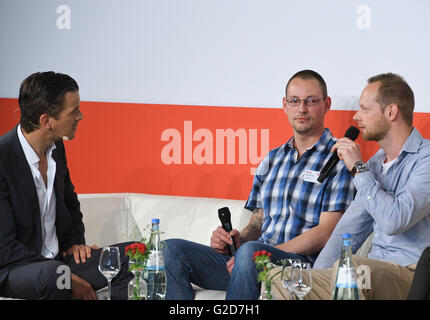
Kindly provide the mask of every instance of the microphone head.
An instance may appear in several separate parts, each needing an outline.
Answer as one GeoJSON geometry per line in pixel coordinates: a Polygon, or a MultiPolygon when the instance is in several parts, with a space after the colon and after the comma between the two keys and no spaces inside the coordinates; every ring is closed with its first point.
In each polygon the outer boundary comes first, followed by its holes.
{"type": "Polygon", "coordinates": [[[61,138],[65,141],[71,140],[70,139],[70,138],[66,136],[64,136],[61,138]]]}
{"type": "Polygon", "coordinates": [[[345,134],[345,137],[349,138],[354,141],[358,136],[360,132],[360,131],[357,127],[353,126],[352,126],[348,128],[345,134]]]}
{"type": "Polygon", "coordinates": [[[223,207],[218,210],[218,215],[221,222],[229,223],[230,219],[231,219],[231,215],[230,211],[228,207],[223,207]]]}

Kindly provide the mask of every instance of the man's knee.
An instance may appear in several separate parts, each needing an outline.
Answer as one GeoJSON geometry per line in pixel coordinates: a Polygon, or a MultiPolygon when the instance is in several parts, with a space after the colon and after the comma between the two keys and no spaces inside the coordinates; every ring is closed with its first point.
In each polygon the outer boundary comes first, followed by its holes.
{"type": "Polygon", "coordinates": [[[430,262],[430,247],[428,247],[424,249],[421,256],[423,258],[420,258],[428,263],[430,262]]]}
{"type": "Polygon", "coordinates": [[[164,248],[163,252],[164,258],[165,260],[171,258],[172,255],[180,256],[181,255],[186,251],[185,249],[187,241],[188,240],[178,239],[168,239],[162,242],[164,242],[164,248]]]}
{"type": "Polygon", "coordinates": [[[259,249],[260,243],[256,241],[248,241],[241,245],[236,254],[235,259],[235,265],[251,265],[255,268],[252,258],[255,252],[260,250],[259,249]]]}
{"type": "Polygon", "coordinates": [[[43,266],[40,270],[36,282],[35,290],[38,299],[56,299],[63,300],[72,298],[72,291],[71,272],[69,266],[57,261],[48,261],[50,262],[45,262],[43,266]]]}
{"type": "Polygon", "coordinates": [[[258,251],[261,245],[261,243],[256,241],[248,241],[241,245],[239,249],[238,248],[238,253],[240,253],[242,255],[248,256],[252,257],[255,252],[258,251]]]}

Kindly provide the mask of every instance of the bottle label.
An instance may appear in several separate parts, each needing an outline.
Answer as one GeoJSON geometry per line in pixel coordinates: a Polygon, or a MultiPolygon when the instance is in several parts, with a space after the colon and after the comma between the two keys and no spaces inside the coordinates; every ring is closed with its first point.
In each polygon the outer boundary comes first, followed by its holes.
{"type": "Polygon", "coordinates": [[[149,270],[153,270],[160,271],[164,270],[164,259],[162,254],[152,253],[154,254],[150,254],[150,255],[147,262],[147,269],[149,270]]]}
{"type": "Polygon", "coordinates": [[[357,281],[356,276],[355,269],[350,267],[339,267],[336,285],[337,288],[357,288],[357,281]]]}

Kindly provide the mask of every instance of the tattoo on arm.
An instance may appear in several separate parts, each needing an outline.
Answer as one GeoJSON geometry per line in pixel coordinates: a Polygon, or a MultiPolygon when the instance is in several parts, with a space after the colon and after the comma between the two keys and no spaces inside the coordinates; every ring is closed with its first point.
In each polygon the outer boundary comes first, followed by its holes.
{"type": "Polygon", "coordinates": [[[239,239],[241,244],[248,241],[253,241],[258,240],[262,233],[263,215],[263,210],[261,209],[255,209],[250,221],[246,227],[240,232],[240,239],[239,239]]]}

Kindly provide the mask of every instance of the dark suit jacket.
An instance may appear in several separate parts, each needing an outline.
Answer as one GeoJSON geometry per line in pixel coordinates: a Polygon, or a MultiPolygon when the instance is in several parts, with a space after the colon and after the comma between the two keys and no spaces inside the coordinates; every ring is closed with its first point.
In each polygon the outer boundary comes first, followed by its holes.
{"type": "MultiPolygon", "coordinates": [[[[42,244],[41,221],[38,198],[32,174],[19,141],[17,133],[17,127],[0,137],[0,284],[4,281],[10,267],[46,259],[41,255],[42,244]]],[[[85,244],[84,229],[79,202],[69,175],[66,158],[64,145],[62,141],[58,141],[52,155],[56,163],[56,172],[54,186],[56,197],[56,231],[59,243],[60,252],[69,248],[75,244],[85,244]]]]}

